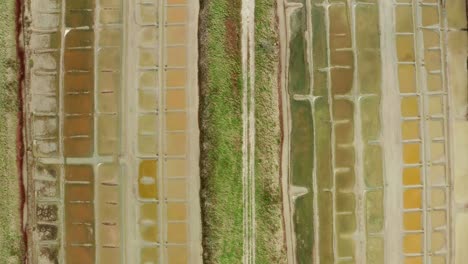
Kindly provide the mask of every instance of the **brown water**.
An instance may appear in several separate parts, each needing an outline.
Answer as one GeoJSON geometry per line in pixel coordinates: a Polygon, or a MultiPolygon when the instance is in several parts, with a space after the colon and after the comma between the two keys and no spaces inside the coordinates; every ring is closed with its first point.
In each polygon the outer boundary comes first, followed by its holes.
{"type": "Polygon", "coordinates": [[[187,34],[186,27],[184,26],[169,26],[171,27],[166,27],[166,44],[168,45],[185,44],[187,41],[187,34]]]}
{"type": "Polygon", "coordinates": [[[187,176],[187,163],[185,159],[168,159],[165,164],[166,170],[166,177],[176,177],[187,176]]]}
{"type": "Polygon", "coordinates": [[[66,165],[65,168],[65,180],[70,181],[93,181],[93,167],[89,165],[66,165]]]}
{"type": "Polygon", "coordinates": [[[66,203],[65,206],[65,210],[66,218],[67,222],[81,222],[94,223],[94,205],[91,203],[66,203]]]}
{"type": "Polygon", "coordinates": [[[91,30],[71,30],[66,34],[65,39],[65,48],[83,48],[87,47],[91,48],[94,44],[94,32],[91,30]]]}
{"type": "Polygon", "coordinates": [[[166,198],[170,200],[171,199],[185,200],[187,197],[187,184],[185,179],[181,179],[183,180],[168,180],[166,183],[166,198]]]}
{"type": "Polygon", "coordinates": [[[89,114],[93,113],[93,95],[91,94],[68,94],[64,96],[64,110],[66,114],[89,114]]]}
{"type": "Polygon", "coordinates": [[[120,244],[120,225],[99,225],[98,232],[99,232],[100,244],[105,245],[119,246],[120,244]]]}
{"type": "Polygon", "coordinates": [[[186,48],[185,46],[179,47],[181,46],[177,46],[175,47],[167,47],[166,50],[166,65],[169,67],[182,67],[186,66],[187,60],[187,53],[186,48]]]}
{"type": "Polygon", "coordinates": [[[188,261],[188,251],[186,247],[175,246],[167,247],[168,263],[187,263],[188,261]]]}
{"type": "Polygon", "coordinates": [[[66,243],[69,244],[78,243],[82,244],[89,243],[93,243],[94,239],[94,227],[88,225],[82,224],[77,224],[68,222],[66,225],[66,243]]]}
{"type": "MultiPolygon", "coordinates": [[[[93,122],[91,114],[93,113],[94,101],[92,93],[93,89],[94,75],[90,72],[74,72],[70,73],[66,73],[64,81],[66,92],[78,92],[78,94],[68,94],[64,95],[64,112],[67,114],[74,114],[74,116],[67,116],[64,121],[64,155],[67,157],[82,157],[91,155],[93,146],[93,122]],[[84,138],[70,138],[70,136],[87,136],[84,138]]],[[[88,71],[92,70],[94,57],[91,50],[66,50],[64,59],[65,69],[67,71],[83,70],[88,71]]],[[[89,31],[83,31],[73,30],[68,33],[66,42],[69,47],[88,45],[93,42],[89,31]]]]}
{"type": "Polygon", "coordinates": [[[139,197],[149,199],[158,199],[157,176],[157,160],[146,160],[141,162],[139,166],[138,189],[139,197]]]}
{"type": "Polygon", "coordinates": [[[331,70],[331,76],[332,94],[337,95],[343,95],[347,94],[351,91],[354,77],[353,76],[353,69],[337,68],[331,70]]]}
{"type": "Polygon", "coordinates": [[[398,61],[407,62],[411,62],[415,61],[414,46],[414,37],[411,35],[398,35],[396,37],[397,55],[398,61]]]}
{"type": "Polygon", "coordinates": [[[352,144],[354,140],[354,125],[351,121],[347,123],[337,124],[335,126],[335,130],[336,144],[352,144]]]}
{"type": "Polygon", "coordinates": [[[91,116],[87,115],[81,115],[77,116],[69,116],[65,117],[64,122],[64,130],[63,132],[65,137],[86,135],[89,136],[93,135],[92,134],[93,128],[93,119],[91,116]]]}
{"type": "Polygon", "coordinates": [[[184,203],[173,203],[169,202],[166,206],[167,206],[167,217],[168,221],[182,221],[187,219],[187,205],[184,203]]]}
{"type": "Polygon", "coordinates": [[[65,250],[66,251],[65,258],[67,264],[91,264],[95,263],[95,249],[94,247],[74,246],[67,246],[65,250]]]}
{"type": "Polygon", "coordinates": [[[399,65],[398,68],[398,76],[400,91],[402,93],[415,93],[416,91],[416,79],[415,66],[413,65],[399,65]]]}
{"type": "Polygon", "coordinates": [[[167,242],[170,243],[186,243],[187,241],[187,224],[185,223],[168,223],[167,226],[167,242]]]}
{"type": "Polygon", "coordinates": [[[65,202],[87,201],[92,201],[94,197],[94,189],[93,184],[76,184],[68,183],[66,184],[65,185],[65,202]]]}
{"type": "Polygon", "coordinates": [[[119,187],[117,186],[100,185],[98,188],[98,197],[99,201],[106,202],[118,203],[119,201],[119,187]]]}
{"type": "Polygon", "coordinates": [[[184,23],[187,21],[188,17],[188,13],[186,8],[180,7],[167,7],[166,12],[166,23],[170,24],[175,23],[184,23]]]}
{"type": "Polygon", "coordinates": [[[353,52],[349,50],[342,51],[340,50],[337,51],[332,49],[330,59],[331,57],[331,63],[332,65],[341,66],[353,66],[354,63],[354,59],[353,52]]]}
{"type": "Polygon", "coordinates": [[[119,248],[100,248],[99,251],[100,259],[101,263],[113,263],[117,264],[121,263],[121,252],[120,254],[121,249],[119,248]]]}
{"type": "Polygon", "coordinates": [[[333,101],[333,117],[335,121],[346,120],[353,120],[354,112],[354,103],[351,101],[344,99],[337,99],[333,101]]]}
{"type": "Polygon", "coordinates": [[[87,26],[90,27],[93,25],[94,19],[94,12],[78,10],[71,10],[70,5],[69,7],[69,2],[73,2],[71,1],[67,1],[67,7],[70,9],[66,11],[65,20],[65,25],[70,28],[81,27],[87,26]]]}
{"type": "Polygon", "coordinates": [[[82,73],[74,72],[72,73],[65,73],[64,78],[64,88],[65,92],[91,92],[93,91],[94,83],[94,75],[91,73],[82,73]]]}
{"type": "Polygon", "coordinates": [[[64,57],[64,67],[65,71],[91,71],[93,70],[94,62],[94,53],[92,50],[84,49],[75,49],[73,50],[65,50],[64,57]]]}
{"type": "Polygon", "coordinates": [[[166,136],[166,147],[165,151],[167,155],[184,155],[186,151],[186,134],[184,133],[167,133],[166,136]]]}
{"type": "Polygon", "coordinates": [[[419,111],[419,97],[417,96],[413,96],[409,97],[402,97],[401,100],[401,113],[403,117],[416,117],[420,116],[419,111]]]}
{"type": "Polygon", "coordinates": [[[167,69],[165,74],[166,86],[170,88],[175,87],[184,87],[186,84],[187,80],[186,71],[184,70],[167,69]]]}
{"type": "Polygon", "coordinates": [[[174,4],[186,4],[187,2],[187,0],[167,0],[167,4],[171,5],[174,4]]]}
{"type": "Polygon", "coordinates": [[[106,201],[100,200],[99,209],[100,221],[102,222],[106,222],[110,223],[119,222],[120,216],[120,204],[111,204],[106,201]]]}
{"type": "Polygon", "coordinates": [[[65,138],[64,141],[64,156],[67,157],[88,157],[92,155],[93,145],[93,139],[91,138],[65,138]]]}
{"type": "Polygon", "coordinates": [[[187,127],[187,114],[184,112],[167,112],[166,115],[166,130],[169,131],[185,130],[187,127]]]}

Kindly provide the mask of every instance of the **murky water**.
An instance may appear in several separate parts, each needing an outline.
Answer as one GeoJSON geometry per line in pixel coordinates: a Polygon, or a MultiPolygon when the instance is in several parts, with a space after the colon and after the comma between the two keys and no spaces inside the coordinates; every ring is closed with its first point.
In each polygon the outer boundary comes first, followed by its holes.
{"type": "Polygon", "coordinates": [[[170,24],[175,23],[185,23],[188,19],[188,12],[186,8],[184,7],[168,7],[166,10],[166,23],[170,24]]]}
{"type": "Polygon", "coordinates": [[[166,136],[165,153],[168,155],[182,155],[186,154],[187,140],[186,136],[187,137],[186,133],[167,133],[166,136]]]}
{"type": "Polygon", "coordinates": [[[187,42],[187,38],[186,27],[182,26],[170,26],[166,27],[166,44],[168,45],[172,45],[183,44],[187,42]]]}
{"type": "Polygon", "coordinates": [[[140,198],[151,199],[158,199],[157,176],[157,160],[145,160],[140,163],[139,167],[138,184],[138,192],[140,198]]]}
{"type": "Polygon", "coordinates": [[[167,211],[167,215],[168,221],[182,221],[187,219],[187,204],[183,203],[172,203],[170,202],[166,204],[167,211]]]}

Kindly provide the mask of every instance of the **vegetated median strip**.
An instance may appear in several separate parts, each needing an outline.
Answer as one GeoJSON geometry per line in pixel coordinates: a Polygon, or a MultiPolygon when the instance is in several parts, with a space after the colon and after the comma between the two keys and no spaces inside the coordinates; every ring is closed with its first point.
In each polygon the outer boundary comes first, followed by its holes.
{"type": "Polygon", "coordinates": [[[245,257],[251,263],[286,263],[286,257],[284,253],[283,230],[281,222],[281,200],[279,180],[279,134],[277,76],[278,59],[276,17],[275,3],[268,0],[256,0],[250,17],[256,17],[255,25],[251,19],[250,42],[252,46],[245,42],[246,50],[256,54],[245,62],[257,73],[244,71],[251,86],[243,86],[241,28],[242,24],[241,1],[213,0],[201,0],[199,36],[200,40],[199,74],[200,90],[200,129],[201,151],[200,158],[201,180],[201,196],[203,227],[203,259],[205,263],[236,263],[243,262],[245,257]],[[243,121],[243,87],[247,87],[245,119],[243,121]],[[243,185],[244,172],[249,174],[250,182],[245,181],[248,186],[243,185]],[[249,255],[244,255],[244,245],[250,247],[249,255]],[[242,147],[243,139],[247,143],[244,153],[242,147]],[[250,192],[250,197],[244,196],[244,190],[250,192]],[[248,237],[244,236],[244,231],[250,232],[248,237]],[[250,226],[244,225],[250,219],[250,226]],[[244,167],[245,161],[251,162],[244,167]]]}
{"type": "Polygon", "coordinates": [[[204,263],[238,263],[242,260],[243,248],[243,235],[242,170],[242,89],[240,37],[240,14],[241,10],[240,1],[218,0],[203,0],[200,4],[200,18],[199,45],[200,49],[199,64],[200,100],[200,129],[201,151],[200,158],[201,180],[201,195],[203,230],[204,263]]]}

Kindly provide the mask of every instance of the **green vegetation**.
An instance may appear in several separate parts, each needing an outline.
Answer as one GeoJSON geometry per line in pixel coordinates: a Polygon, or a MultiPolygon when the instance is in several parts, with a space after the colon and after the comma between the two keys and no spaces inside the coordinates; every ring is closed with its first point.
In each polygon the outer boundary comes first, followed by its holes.
{"type": "Polygon", "coordinates": [[[2,5],[0,12],[0,50],[0,115],[3,119],[0,123],[0,224],[0,263],[12,264],[15,263],[21,263],[21,229],[19,204],[20,195],[17,170],[16,165],[16,135],[18,106],[17,97],[17,69],[16,56],[15,33],[15,1],[5,1],[2,5]]]}
{"type": "Polygon", "coordinates": [[[312,176],[313,170],[314,152],[313,123],[311,105],[309,101],[291,101],[291,117],[292,121],[291,142],[291,180],[293,185],[308,188],[308,193],[296,199],[295,208],[293,219],[296,238],[296,258],[299,263],[307,263],[312,258],[313,242],[313,234],[314,230],[313,223],[313,180],[312,176]]]}
{"type": "Polygon", "coordinates": [[[256,125],[255,171],[256,175],[256,218],[257,222],[256,239],[256,263],[286,263],[286,254],[283,240],[284,232],[282,224],[282,209],[280,171],[280,126],[278,84],[279,51],[278,46],[279,40],[276,16],[276,8],[275,1],[267,0],[256,0],[255,21],[255,75],[256,125]]]}
{"type": "Polygon", "coordinates": [[[242,84],[240,38],[241,31],[240,24],[241,1],[219,0],[201,0],[200,16],[200,104],[201,154],[200,158],[201,174],[201,192],[203,231],[204,263],[238,263],[242,260],[243,238],[242,222],[243,218],[242,189],[242,84]]]}
{"type": "MultiPolygon", "coordinates": [[[[201,2],[200,39],[200,96],[201,144],[202,148],[201,159],[203,230],[204,262],[209,263],[240,263],[243,255],[243,241],[242,168],[242,86],[240,37],[241,31],[241,1],[217,0],[205,0],[201,2]]],[[[286,263],[286,257],[283,236],[279,165],[280,137],[278,95],[278,73],[279,59],[275,1],[259,0],[256,4],[255,60],[256,66],[256,147],[255,151],[256,189],[256,219],[257,223],[256,250],[256,263],[286,263]]]]}

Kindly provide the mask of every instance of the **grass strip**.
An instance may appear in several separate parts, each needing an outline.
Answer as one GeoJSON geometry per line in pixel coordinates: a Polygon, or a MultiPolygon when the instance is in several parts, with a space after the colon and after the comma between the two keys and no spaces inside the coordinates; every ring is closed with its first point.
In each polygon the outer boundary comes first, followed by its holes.
{"type": "Polygon", "coordinates": [[[282,224],[282,206],[280,172],[280,137],[281,139],[279,108],[279,84],[278,80],[279,70],[279,36],[276,11],[276,1],[266,0],[256,0],[255,5],[255,64],[256,140],[255,152],[256,202],[256,263],[287,263],[284,239],[284,228],[282,224]]]}
{"type": "Polygon", "coordinates": [[[0,224],[0,263],[12,264],[15,263],[21,263],[22,255],[22,245],[20,213],[19,207],[20,195],[18,174],[16,164],[16,140],[18,120],[17,116],[18,112],[18,87],[17,76],[18,66],[16,58],[15,21],[15,1],[4,1],[0,10],[0,54],[0,115],[3,119],[0,122],[0,224]]]}
{"type": "Polygon", "coordinates": [[[202,207],[204,263],[240,263],[242,258],[243,241],[242,164],[242,87],[240,35],[241,31],[240,19],[241,2],[228,0],[201,0],[200,4],[199,57],[200,107],[200,127],[201,153],[200,157],[201,179],[201,200],[202,207]]]}

